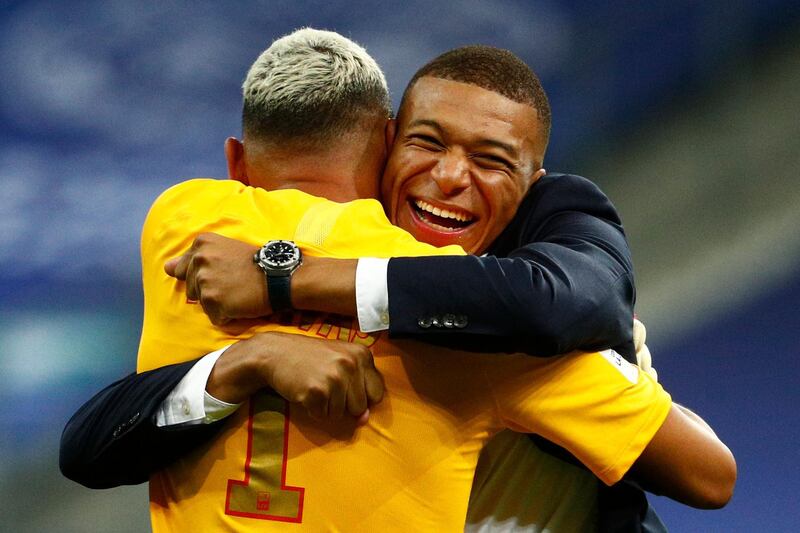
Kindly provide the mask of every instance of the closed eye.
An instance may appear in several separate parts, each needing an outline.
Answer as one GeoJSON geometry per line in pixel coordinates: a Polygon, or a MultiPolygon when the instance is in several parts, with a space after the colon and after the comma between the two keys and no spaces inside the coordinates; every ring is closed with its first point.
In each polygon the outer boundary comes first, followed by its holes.
{"type": "Polygon", "coordinates": [[[408,138],[409,143],[422,148],[429,149],[439,149],[444,148],[443,144],[439,140],[434,137],[428,135],[422,134],[410,134],[408,138]]]}
{"type": "Polygon", "coordinates": [[[516,165],[504,158],[492,154],[478,153],[471,156],[473,160],[482,166],[492,169],[502,169],[510,171],[516,170],[516,165]]]}

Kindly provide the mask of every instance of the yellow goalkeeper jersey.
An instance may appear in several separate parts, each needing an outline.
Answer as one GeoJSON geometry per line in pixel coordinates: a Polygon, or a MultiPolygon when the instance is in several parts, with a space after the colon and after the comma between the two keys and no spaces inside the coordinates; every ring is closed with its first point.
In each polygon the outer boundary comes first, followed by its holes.
{"type": "Polygon", "coordinates": [[[299,312],[280,323],[242,323],[226,328],[213,327],[198,305],[186,300],[183,284],[164,274],[163,263],[187,250],[197,233],[214,232],[258,245],[272,239],[293,239],[309,254],[336,257],[375,257],[464,254],[458,246],[439,249],[415,241],[408,233],[389,224],[378,201],[362,199],[342,205],[292,190],[266,192],[231,181],[193,180],[170,188],[155,202],[144,225],[142,243],[145,312],[138,365],[140,371],[195,358],[261,331],[280,331],[367,344],[387,384],[384,400],[372,409],[368,425],[358,428],[352,420],[324,424],[310,419],[305,412],[266,392],[257,394],[228,419],[219,436],[150,478],[151,516],[154,531],[424,531],[463,531],[468,498],[478,455],[487,438],[504,428],[537,433],[569,450],[606,483],[617,482],[637,458],[667,416],[671,403],[669,395],[651,378],[609,351],[545,358],[518,355],[465,353],[408,341],[390,341],[385,334],[360,333],[355,319],[299,312]]]}

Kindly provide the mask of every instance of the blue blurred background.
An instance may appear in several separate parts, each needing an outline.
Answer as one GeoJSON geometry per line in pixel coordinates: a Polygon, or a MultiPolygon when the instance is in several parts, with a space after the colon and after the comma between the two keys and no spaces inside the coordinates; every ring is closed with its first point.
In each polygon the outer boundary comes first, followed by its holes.
{"type": "Polygon", "coordinates": [[[453,46],[478,42],[508,48],[523,57],[541,76],[553,107],[554,127],[546,168],[590,176],[613,198],[623,216],[637,264],[638,314],[648,327],[655,366],[674,398],[700,412],[736,453],[740,479],[732,502],[722,511],[700,512],[654,497],[656,508],[673,531],[797,531],[800,527],[798,378],[800,367],[800,189],[795,178],[800,164],[800,5],[786,0],[627,2],[485,0],[374,2],[138,2],[89,0],[68,2],[4,1],[0,5],[0,396],[0,529],[7,531],[148,531],[146,487],[91,492],[60,477],[57,470],[58,437],[66,420],[95,390],[134,369],[141,315],[138,249],[139,231],[148,206],[162,189],[189,177],[226,175],[222,147],[225,137],[239,134],[240,84],[249,65],[272,40],[303,25],[336,30],[362,43],[384,68],[396,102],[415,68],[453,46]]]}

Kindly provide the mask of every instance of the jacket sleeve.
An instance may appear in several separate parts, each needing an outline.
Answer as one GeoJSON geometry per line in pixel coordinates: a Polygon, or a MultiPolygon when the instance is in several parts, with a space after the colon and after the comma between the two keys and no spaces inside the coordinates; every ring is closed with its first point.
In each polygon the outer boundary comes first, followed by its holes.
{"type": "Polygon", "coordinates": [[[390,260],[387,276],[389,295],[390,334],[474,351],[497,352],[521,352],[542,356],[555,355],[577,349],[617,348],[626,356],[632,355],[632,322],[635,293],[630,251],[616,211],[604,194],[587,180],[574,176],[563,176],[537,186],[522,204],[515,218],[493,247],[491,256],[397,258],[390,260]]]}
{"type": "Polygon", "coordinates": [[[83,405],[67,423],[61,438],[59,463],[62,475],[89,488],[108,488],[145,482],[153,472],[211,438],[222,427],[221,423],[202,425],[185,425],[169,429],[156,427],[155,417],[158,407],[196,362],[191,361],[138,374],[131,374],[103,389],[83,405]]]}

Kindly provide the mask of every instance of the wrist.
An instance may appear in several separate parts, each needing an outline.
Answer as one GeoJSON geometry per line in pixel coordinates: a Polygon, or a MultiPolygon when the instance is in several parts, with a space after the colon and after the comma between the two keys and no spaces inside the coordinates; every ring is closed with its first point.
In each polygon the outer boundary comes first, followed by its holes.
{"type": "Polygon", "coordinates": [[[358,260],[354,259],[336,259],[305,256],[303,265],[294,274],[291,285],[293,308],[340,314],[356,317],[357,311],[355,289],[355,279],[358,260]]]}
{"type": "Polygon", "coordinates": [[[248,341],[253,348],[249,354],[247,367],[247,371],[254,376],[259,376],[259,380],[260,388],[265,388],[274,389],[275,372],[279,354],[281,349],[279,345],[282,334],[275,332],[258,333],[248,341]]]}
{"type": "Polygon", "coordinates": [[[291,293],[291,282],[293,274],[303,262],[302,253],[299,247],[293,241],[283,240],[270,240],[253,255],[253,260],[263,272],[266,278],[266,282],[269,302],[273,312],[281,312],[293,309],[291,293]]]}
{"type": "Polygon", "coordinates": [[[234,404],[243,402],[258,390],[267,386],[270,379],[261,372],[261,360],[270,356],[260,353],[254,348],[251,338],[237,343],[228,348],[219,358],[213,367],[206,386],[206,391],[213,397],[224,402],[234,404]]]}

